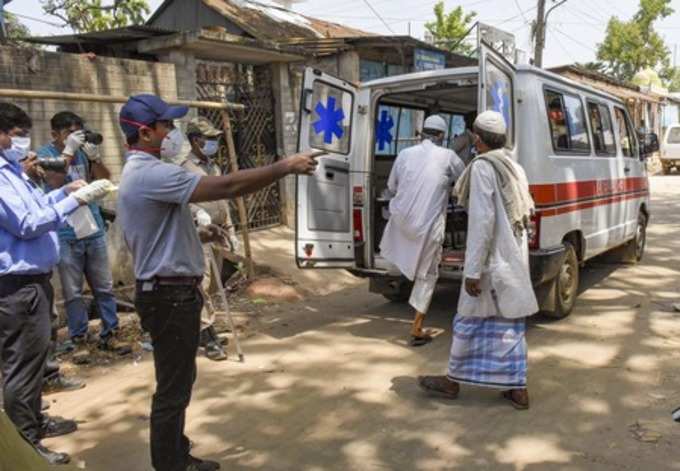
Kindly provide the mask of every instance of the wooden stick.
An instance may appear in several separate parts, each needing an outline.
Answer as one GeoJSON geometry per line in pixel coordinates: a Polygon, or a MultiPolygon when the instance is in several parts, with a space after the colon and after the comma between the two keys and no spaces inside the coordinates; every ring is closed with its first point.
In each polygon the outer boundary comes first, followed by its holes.
{"type": "MultiPolygon", "coordinates": [[[[244,250],[246,261],[247,277],[250,278],[254,275],[254,269],[249,238],[248,221],[247,211],[244,196],[237,198],[237,205],[241,222],[241,227],[244,246],[244,250]]],[[[223,127],[230,163],[231,172],[237,172],[239,169],[233,136],[230,117],[226,110],[221,111],[223,127]]]]}
{"type": "MultiPolygon", "coordinates": [[[[87,94],[80,93],[58,92],[41,91],[10,89],[0,89],[0,97],[24,99],[32,99],[74,101],[121,104],[128,101],[129,97],[125,96],[114,96],[87,94]]],[[[167,104],[186,106],[193,108],[198,108],[222,110],[243,110],[245,107],[241,104],[201,101],[175,100],[168,100],[167,104]]]]}

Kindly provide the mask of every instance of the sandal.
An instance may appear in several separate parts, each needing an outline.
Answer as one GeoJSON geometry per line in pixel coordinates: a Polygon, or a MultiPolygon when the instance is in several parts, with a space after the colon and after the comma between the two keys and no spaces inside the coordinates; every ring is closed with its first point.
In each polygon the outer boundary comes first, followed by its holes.
{"type": "Polygon", "coordinates": [[[409,342],[410,346],[415,347],[423,346],[431,342],[432,342],[433,338],[431,335],[423,333],[424,334],[417,336],[412,334],[409,342]]]}
{"type": "Polygon", "coordinates": [[[529,410],[529,398],[527,389],[514,389],[502,392],[502,397],[507,400],[510,401],[513,407],[518,410],[529,410]]]}
{"type": "Polygon", "coordinates": [[[419,387],[428,394],[433,396],[452,400],[458,397],[460,387],[458,383],[450,380],[445,376],[419,376],[418,381],[419,387]]]}

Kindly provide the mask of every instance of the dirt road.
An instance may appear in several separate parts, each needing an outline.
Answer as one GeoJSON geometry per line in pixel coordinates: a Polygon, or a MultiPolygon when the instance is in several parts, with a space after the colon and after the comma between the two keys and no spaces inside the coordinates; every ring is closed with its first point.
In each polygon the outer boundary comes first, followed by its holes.
{"type": "MultiPolygon", "coordinates": [[[[427,322],[441,333],[433,344],[418,350],[406,347],[405,338],[411,314],[406,306],[390,304],[361,286],[295,305],[269,306],[261,320],[262,332],[246,341],[246,364],[199,361],[199,375],[188,419],[188,433],[196,445],[195,454],[219,459],[226,470],[509,470],[680,470],[678,447],[680,425],[671,421],[670,413],[680,402],[680,314],[672,312],[671,303],[679,299],[680,267],[680,176],[653,179],[654,213],[649,233],[649,249],[643,265],[621,268],[597,261],[589,264],[584,273],[582,296],[572,317],[555,323],[534,318],[529,331],[531,411],[517,412],[500,400],[496,392],[465,387],[458,401],[434,400],[424,397],[415,385],[416,375],[445,372],[457,287],[442,288],[427,322]]],[[[50,446],[68,451],[93,470],[149,470],[147,416],[153,381],[152,365],[147,357],[137,364],[125,364],[87,378],[89,387],[79,392],[54,395],[52,412],[83,421],[79,433],[49,441],[50,446]]]]}

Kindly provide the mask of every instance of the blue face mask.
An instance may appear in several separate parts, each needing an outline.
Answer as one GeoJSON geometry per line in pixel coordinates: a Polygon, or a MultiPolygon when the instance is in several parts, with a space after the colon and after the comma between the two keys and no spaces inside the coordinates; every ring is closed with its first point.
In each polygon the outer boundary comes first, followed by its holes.
{"type": "Polygon", "coordinates": [[[12,148],[3,150],[3,155],[9,162],[17,164],[22,160],[26,158],[30,149],[31,143],[30,137],[20,137],[16,136],[11,138],[12,140],[12,148]]]}
{"type": "Polygon", "coordinates": [[[219,142],[216,140],[208,140],[205,144],[201,149],[201,151],[206,157],[210,157],[214,155],[218,152],[219,148],[219,142]]]}

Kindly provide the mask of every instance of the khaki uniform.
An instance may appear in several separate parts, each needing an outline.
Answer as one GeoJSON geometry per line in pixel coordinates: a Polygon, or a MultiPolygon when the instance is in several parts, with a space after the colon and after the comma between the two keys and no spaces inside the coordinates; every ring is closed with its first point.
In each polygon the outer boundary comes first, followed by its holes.
{"type": "MultiPolygon", "coordinates": [[[[223,247],[213,243],[205,243],[203,246],[205,269],[202,285],[203,291],[206,295],[206,300],[201,316],[201,330],[214,325],[216,310],[213,305],[212,300],[216,295],[218,288],[216,277],[220,277],[224,256],[223,247]],[[219,273],[212,273],[212,266],[209,258],[211,250],[217,262],[219,273]]],[[[210,215],[213,224],[219,225],[227,230],[228,238],[226,247],[230,253],[237,252],[239,245],[229,211],[229,203],[225,200],[209,202],[195,203],[191,205],[193,214],[199,209],[203,209],[210,215]]],[[[193,173],[203,176],[221,176],[222,172],[216,164],[204,161],[192,153],[179,165],[193,173]]]]}

